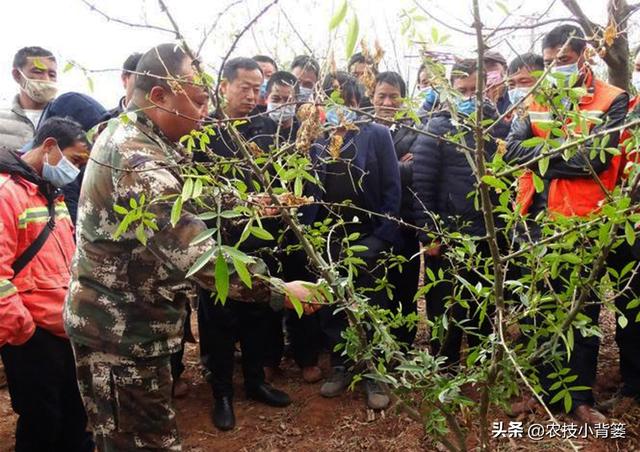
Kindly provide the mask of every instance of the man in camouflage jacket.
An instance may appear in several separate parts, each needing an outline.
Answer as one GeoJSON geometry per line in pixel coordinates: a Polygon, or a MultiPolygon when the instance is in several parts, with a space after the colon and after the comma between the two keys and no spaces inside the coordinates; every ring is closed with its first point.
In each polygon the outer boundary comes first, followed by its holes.
{"type": "MultiPolygon", "coordinates": [[[[129,109],[131,121],[113,120],[97,139],[86,172],[80,197],[77,227],[77,250],[74,258],[70,288],[65,310],[65,327],[75,350],[79,385],[99,451],[124,451],[142,449],[181,450],[171,399],[170,355],[180,346],[187,302],[197,285],[211,289],[215,288],[213,263],[205,265],[188,280],[185,275],[203,253],[216,245],[211,238],[192,246],[193,239],[207,227],[186,205],[174,227],[170,220],[173,202],[183,187],[180,166],[188,163],[186,155],[175,145],[183,135],[188,134],[206,114],[209,101],[207,91],[193,82],[192,61],[175,44],[163,44],[145,53],[138,66],[138,71],[150,75],[137,77],[133,102],[129,109]],[[121,234],[115,234],[123,218],[116,207],[141,205],[143,194],[156,226],[146,228],[146,245],[136,238],[135,225],[121,234]]],[[[265,302],[278,309],[291,304],[284,292],[292,293],[300,300],[309,299],[309,291],[300,282],[282,283],[283,292],[273,290],[263,279],[254,278],[249,290],[233,272],[230,277],[229,297],[248,302],[265,302]]],[[[267,274],[265,264],[257,259],[248,269],[253,275],[267,274]]]]}

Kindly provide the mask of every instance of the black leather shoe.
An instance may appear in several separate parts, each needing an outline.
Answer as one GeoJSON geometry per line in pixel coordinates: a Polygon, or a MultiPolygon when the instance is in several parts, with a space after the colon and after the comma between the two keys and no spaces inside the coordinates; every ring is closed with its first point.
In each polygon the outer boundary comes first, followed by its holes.
{"type": "Polygon", "coordinates": [[[215,427],[222,431],[227,431],[233,429],[235,426],[235,417],[233,409],[232,398],[230,397],[218,397],[220,398],[215,398],[212,416],[215,427]]]}
{"type": "Polygon", "coordinates": [[[268,384],[262,383],[263,384],[250,388],[246,388],[246,393],[248,398],[274,407],[287,407],[291,402],[290,396],[284,392],[274,388],[268,384]]]}

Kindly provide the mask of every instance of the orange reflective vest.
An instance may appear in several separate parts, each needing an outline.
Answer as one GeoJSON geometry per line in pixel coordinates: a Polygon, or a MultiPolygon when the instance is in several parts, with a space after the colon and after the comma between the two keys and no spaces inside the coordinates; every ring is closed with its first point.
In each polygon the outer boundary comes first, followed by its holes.
{"type": "MultiPolygon", "coordinates": [[[[549,187],[547,211],[552,214],[559,214],[565,216],[586,216],[599,209],[605,198],[605,194],[599,184],[592,177],[583,177],[567,179],[552,179],[549,187]]],[[[597,79],[588,71],[585,84],[588,90],[587,94],[580,99],[578,107],[586,118],[590,129],[595,125],[588,118],[599,118],[606,114],[616,98],[625,91],[597,79]]],[[[529,170],[519,177],[518,186],[518,192],[516,200],[522,214],[526,214],[532,203],[536,192],[534,187],[532,174],[529,170]]],[[[548,138],[549,132],[541,129],[540,124],[553,119],[548,107],[533,102],[529,107],[529,116],[531,123],[531,127],[534,137],[548,138]]],[[[621,156],[612,156],[608,168],[602,172],[598,176],[604,187],[609,191],[613,190],[617,182],[625,159],[621,156]]]]}

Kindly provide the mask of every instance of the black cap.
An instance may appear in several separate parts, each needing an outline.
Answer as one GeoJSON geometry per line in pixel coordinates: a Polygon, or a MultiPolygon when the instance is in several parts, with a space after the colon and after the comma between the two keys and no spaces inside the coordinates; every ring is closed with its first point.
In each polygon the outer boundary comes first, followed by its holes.
{"type": "Polygon", "coordinates": [[[496,62],[505,66],[507,66],[507,62],[505,58],[498,52],[494,51],[488,51],[484,54],[484,58],[485,62],[487,61],[496,62]]]}

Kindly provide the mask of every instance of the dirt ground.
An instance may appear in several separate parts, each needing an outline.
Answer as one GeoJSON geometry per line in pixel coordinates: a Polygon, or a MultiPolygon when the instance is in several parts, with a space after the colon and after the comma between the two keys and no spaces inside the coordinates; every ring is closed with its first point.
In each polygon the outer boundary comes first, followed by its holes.
{"type": "MultiPolygon", "coordinates": [[[[302,382],[300,372],[289,359],[283,363],[283,374],[276,378],[274,385],[287,391],[294,401],[285,409],[270,408],[246,400],[242,388],[240,374],[236,373],[237,394],[235,404],[237,426],[235,430],[223,433],[216,430],[210,421],[211,393],[199,370],[197,345],[187,344],[185,363],[187,368],[185,376],[191,390],[186,398],[177,401],[177,416],[185,450],[194,452],[215,451],[404,451],[440,451],[424,436],[420,425],[392,409],[377,414],[365,408],[364,394],[357,390],[337,399],[324,399],[318,394],[320,383],[311,385],[302,382]]],[[[626,423],[626,439],[575,440],[576,445],[589,452],[628,451],[640,451],[640,407],[636,405],[618,407],[611,418],[611,422],[626,423]]],[[[596,397],[601,400],[612,394],[620,382],[618,366],[618,351],[613,340],[614,320],[610,315],[603,315],[602,321],[605,331],[605,338],[601,351],[596,397]]],[[[541,441],[502,438],[494,440],[495,450],[508,451],[571,450],[566,443],[546,438],[541,441]]],[[[7,388],[0,390],[0,452],[13,450],[13,435],[16,419],[11,410],[7,388]]],[[[535,423],[547,424],[543,413],[536,413],[519,420],[526,426],[535,423]]],[[[500,412],[494,414],[493,421],[502,421],[507,425],[510,419],[500,412]]],[[[469,447],[477,443],[472,425],[469,447]]],[[[560,416],[560,421],[572,422],[569,417],[560,416]]],[[[327,371],[327,363],[323,361],[323,368],[327,371]]]]}

